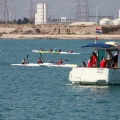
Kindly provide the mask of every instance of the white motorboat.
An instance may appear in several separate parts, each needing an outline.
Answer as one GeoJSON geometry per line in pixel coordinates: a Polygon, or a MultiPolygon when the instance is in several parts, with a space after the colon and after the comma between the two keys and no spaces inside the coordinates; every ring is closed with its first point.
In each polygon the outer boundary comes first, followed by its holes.
{"type": "Polygon", "coordinates": [[[93,84],[110,85],[116,85],[120,84],[120,54],[119,50],[120,52],[119,45],[115,42],[107,42],[104,44],[97,43],[95,44],[90,44],[83,46],[82,47],[82,48],[86,48],[90,47],[94,49],[94,50],[97,54],[97,65],[98,66],[89,68],[85,66],[73,68],[72,69],[69,74],[69,80],[74,84],[87,84],[85,85],[90,84],[88,85],[92,84],[93,86],[93,84]],[[111,62],[111,60],[113,56],[116,52],[118,55],[118,61],[117,66],[116,68],[112,67],[111,62]],[[109,69],[108,67],[102,68],[100,68],[100,61],[104,58],[102,57],[106,57],[107,60],[110,66],[109,65],[109,69]]]}

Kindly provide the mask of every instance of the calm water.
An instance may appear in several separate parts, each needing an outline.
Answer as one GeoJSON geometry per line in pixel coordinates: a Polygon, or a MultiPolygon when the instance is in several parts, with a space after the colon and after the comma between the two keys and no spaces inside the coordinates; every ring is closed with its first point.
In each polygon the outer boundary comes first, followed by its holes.
{"type": "Polygon", "coordinates": [[[1,49],[0,56],[0,120],[120,120],[120,86],[75,86],[71,85],[71,83],[68,78],[71,68],[63,68],[47,67],[43,66],[39,67],[23,67],[11,66],[12,63],[21,63],[21,60],[28,55],[29,57],[29,62],[35,63],[39,57],[43,58],[45,62],[56,61],[60,59],[58,58],[63,58],[63,60],[70,60],[65,63],[75,63],[80,64],[80,61],[87,61],[92,51],[91,49],[81,49],[81,46],[87,43],[94,43],[94,40],[80,40],[82,41],[74,40],[68,40],[70,41],[64,40],[0,40],[0,51],[1,49]],[[54,55],[50,54],[40,56],[38,53],[32,53],[32,50],[42,48],[47,49],[51,48],[55,48],[59,49],[60,48],[64,51],[68,51],[71,49],[75,52],[83,52],[79,55],[54,55]]]}

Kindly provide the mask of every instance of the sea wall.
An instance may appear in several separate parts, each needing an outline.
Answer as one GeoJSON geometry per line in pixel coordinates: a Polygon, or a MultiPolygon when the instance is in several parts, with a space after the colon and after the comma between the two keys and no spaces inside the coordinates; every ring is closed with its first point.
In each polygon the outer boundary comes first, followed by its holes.
{"type": "Polygon", "coordinates": [[[104,34],[120,34],[120,25],[116,26],[102,26],[103,35],[104,34]]]}

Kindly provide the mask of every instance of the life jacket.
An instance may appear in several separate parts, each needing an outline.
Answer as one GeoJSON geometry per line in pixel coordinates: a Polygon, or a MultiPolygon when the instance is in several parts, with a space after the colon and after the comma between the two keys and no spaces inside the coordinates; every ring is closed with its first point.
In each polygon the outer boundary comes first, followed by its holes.
{"type": "Polygon", "coordinates": [[[102,60],[100,63],[100,67],[103,68],[105,68],[107,63],[107,61],[106,60],[102,60]]]}
{"type": "Polygon", "coordinates": [[[89,60],[87,65],[90,69],[92,67],[93,63],[89,62],[91,61],[89,60]]]}

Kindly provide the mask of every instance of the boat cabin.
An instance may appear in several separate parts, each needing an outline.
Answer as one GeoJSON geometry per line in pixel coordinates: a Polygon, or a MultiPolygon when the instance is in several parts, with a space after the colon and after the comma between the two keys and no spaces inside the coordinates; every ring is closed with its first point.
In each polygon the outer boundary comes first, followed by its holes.
{"type": "Polygon", "coordinates": [[[109,68],[111,68],[115,67],[114,62],[115,55],[118,57],[116,58],[117,60],[116,68],[120,68],[120,64],[119,51],[119,47],[117,43],[118,42],[105,42],[105,44],[101,43],[91,44],[87,44],[87,45],[80,47],[83,48],[89,47],[94,48],[94,50],[97,55],[97,63],[96,67],[100,67],[100,62],[104,59],[102,58],[106,58],[107,62],[108,65],[109,63],[108,67],[109,65],[109,68]]]}

